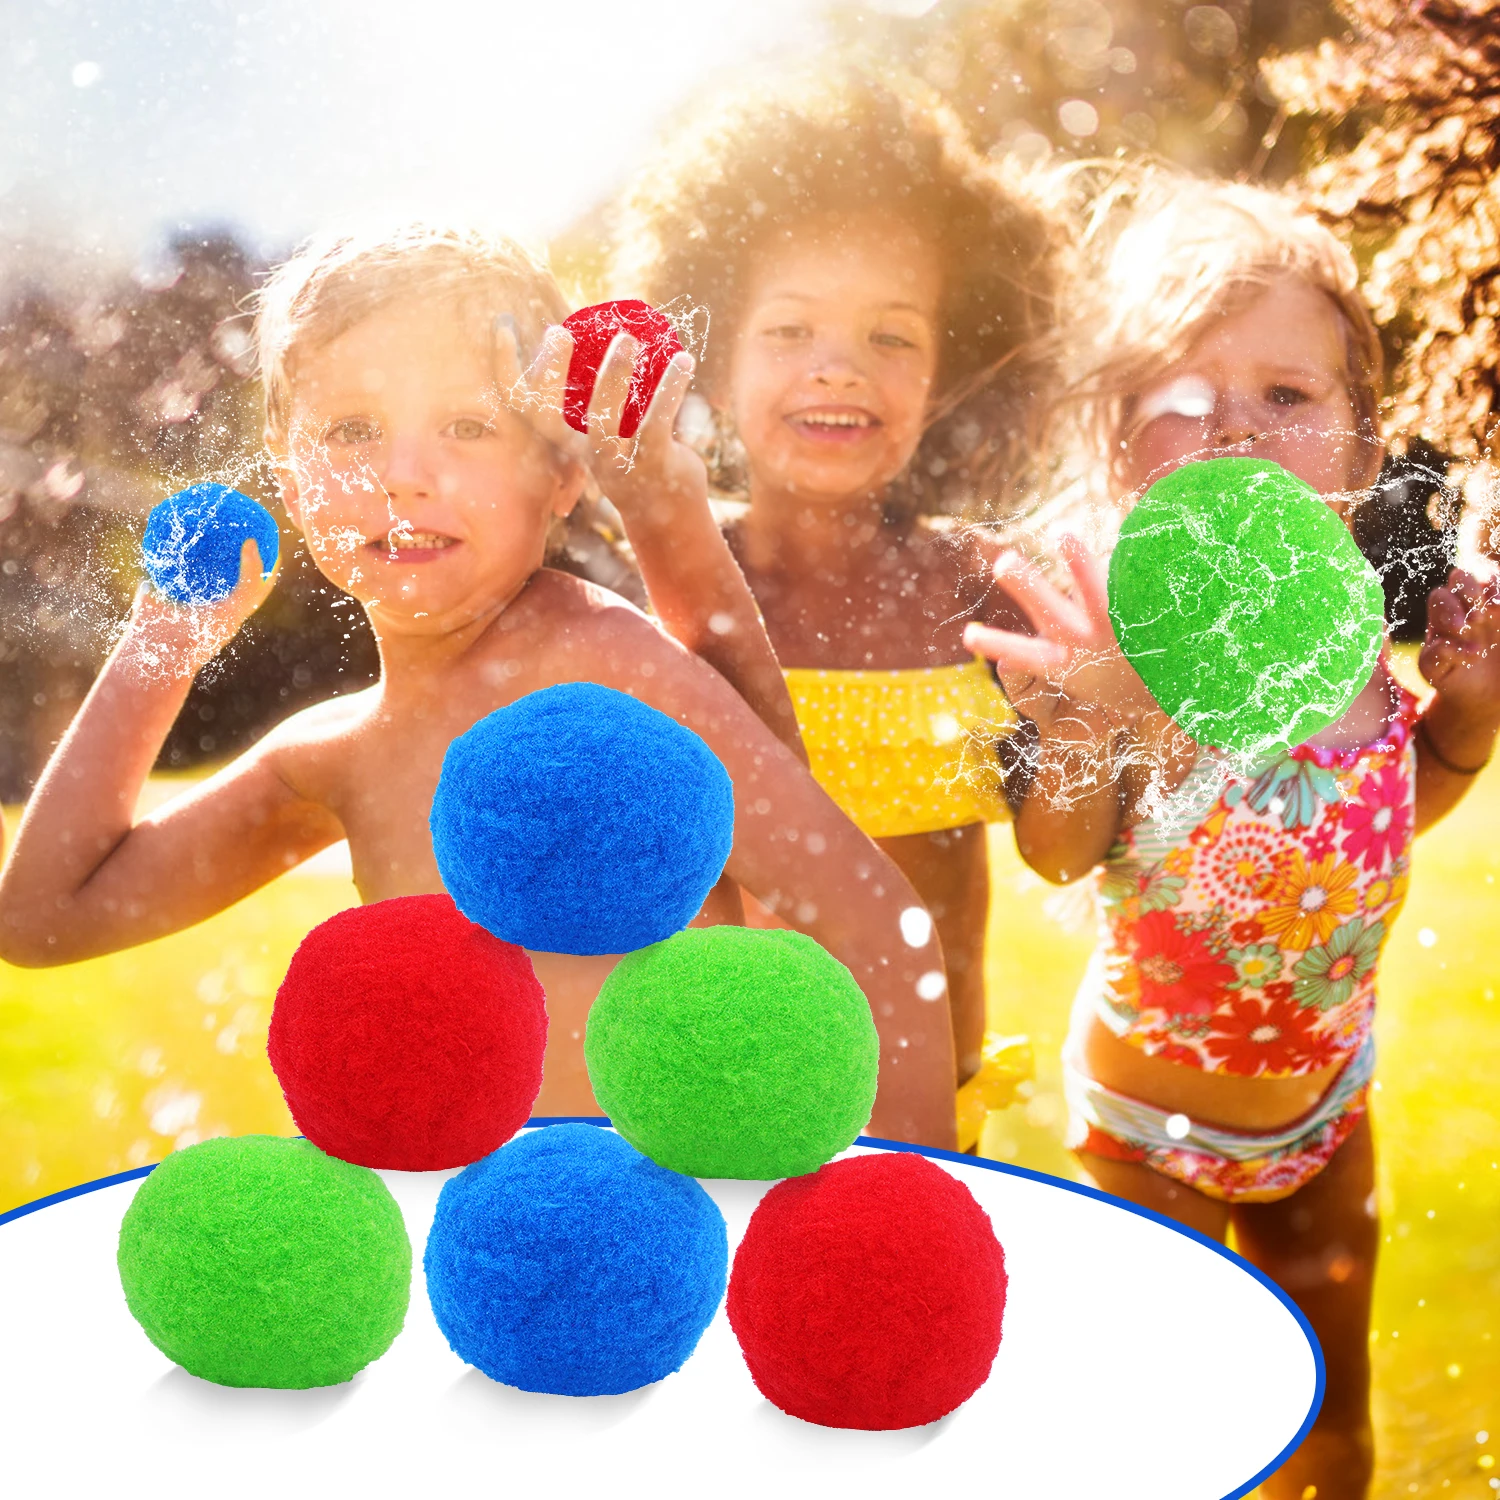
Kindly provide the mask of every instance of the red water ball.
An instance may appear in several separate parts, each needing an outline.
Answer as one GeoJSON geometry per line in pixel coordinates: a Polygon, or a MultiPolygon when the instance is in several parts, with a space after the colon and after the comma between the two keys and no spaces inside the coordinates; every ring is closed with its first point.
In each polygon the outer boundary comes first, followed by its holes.
{"type": "Polygon", "coordinates": [[[525,1123],[540,1087],[547,1026],[544,995],[525,950],[500,940],[464,917],[447,894],[397,898],[343,911],[316,927],[299,945],[276,997],[267,1051],[294,1119],[307,1138],[329,1155],[371,1168],[420,1171],[461,1167],[495,1151],[525,1123]]]}
{"type": "Polygon", "coordinates": [[[623,332],[637,339],[641,346],[634,363],[631,381],[619,425],[619,435],[628,438],[635,435],[672,357],[683,349],[673,325],[661,312],[640,300],[618,300],[584,307],[567,318],[563,325],[574,338],[573,352],[568,369],[563,418],[579,432],[587,432],[587,414],[599,371],[614,338],[623,332]]]}
{"type": "Polygon", "coordinates": [[[768,1399],[788,1414],[828,1427],[885,1430],[926,1425],[968,1400],[986,1379],[1000,1343],[1006,1292],[1004,1256],[987,1216],[962,1182],[915,1153],[889,1153],[845,1159],[776,1185],[758,1205],[735,1257],[728,1289],[727,1312],[755,1384],[768,1399]]]}

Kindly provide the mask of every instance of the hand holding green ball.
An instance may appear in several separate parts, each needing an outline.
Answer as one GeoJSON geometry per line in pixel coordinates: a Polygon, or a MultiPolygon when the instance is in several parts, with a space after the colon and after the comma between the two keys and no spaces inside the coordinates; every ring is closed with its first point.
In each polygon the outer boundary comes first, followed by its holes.
{"type": "Polygon", "coordinates": [[[1124,521],[1109,567],[1109,613],[1122,651],[1166,714],[1197,742],[1217,748],[1260,755],[1286,751],[1339,719],[1371,676],[1384,638],[1384,599],[1379,581],[1338,516],[1312,488],[1273,462],[1227,457],[1186,465],[1155,483],[1124,521]]]}

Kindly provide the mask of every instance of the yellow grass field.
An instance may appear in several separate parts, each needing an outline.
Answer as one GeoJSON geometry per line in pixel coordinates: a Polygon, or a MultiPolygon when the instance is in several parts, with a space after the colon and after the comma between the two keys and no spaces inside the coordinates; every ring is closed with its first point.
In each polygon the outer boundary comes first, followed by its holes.
{"type": "MultiPolygon", "coordinates": [[[[1376,1496],[1493,1497],[1500,1474],[1500,1132],[1500,774],[1497,762],[1461,810],[1420,841],[1409,902],[1387,950],[1378,1029],[1381,1056],[1376,1107],[1385,1241],[1373,1333],[1381,1457],[1376,1496]]],[[[274,989],[302,933],[357,897],[346,877],[306,870],[292,873],[209,923],[130,952],[52,971],[26,972],[0,965],[0,1210],[161,1156],[176,1146],[215,1134],[292,1129],[263,1050],[274,989]]],[[[1054,892],[1018,864],[1007,829],[996,828],[989,981],[993,1024],[1000,1030],[1031,1033],[1039,1074],[1027,1100],[990,1119],[982,1146],[988,1155],[1067,1175],[1057,1061],[1069,1001],[1088,950],[1088,929],[1076,892],[1054,892]]]]}

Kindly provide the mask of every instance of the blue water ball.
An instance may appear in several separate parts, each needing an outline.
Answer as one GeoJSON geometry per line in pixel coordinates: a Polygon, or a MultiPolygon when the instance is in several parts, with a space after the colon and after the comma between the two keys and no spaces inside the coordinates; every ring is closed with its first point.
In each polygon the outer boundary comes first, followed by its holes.
{"type": "Polygon", "coordinates": [[[144,567],[158,593],[179,604],[192,605],[214,603],[227,597],[239,583],[241,551],[246,540],[255,542],[265,577],[273,571],[279,554],[279,531],[272,513],[250,497],[220,484],[203,482],[180,491],[157,504],[149,514],[142,545],[144,567]]]}
{"type": "Polygon", "coordinates": [[[437,1322],[456,1354],[496,1381],[527,1391],[576,1396],[619,1394],[658,1381],[683,1366],[715,1314],[726,1287],[728,1256],[726,1225],[716,1205],[696,1180],[658,1166],[608,1129],[588,1124],[563,1124],[532,1131],[465,1169],[443,1187],[424,1257],[427,1288],[437,1322]]]}
{"type": "Polygon", "coordinates": [[[733,788],[725,767],[699,736],[657,710],[623,693],[591,683],[567,683],[534,692],[491,714],[450,743],[429,818],[435,856],[445,886],[464,915],[503,940],[532,950],[580,955],[624,953],[646,947],[683,929],[698,912],[725,865],[733,840],[733,788]]]}

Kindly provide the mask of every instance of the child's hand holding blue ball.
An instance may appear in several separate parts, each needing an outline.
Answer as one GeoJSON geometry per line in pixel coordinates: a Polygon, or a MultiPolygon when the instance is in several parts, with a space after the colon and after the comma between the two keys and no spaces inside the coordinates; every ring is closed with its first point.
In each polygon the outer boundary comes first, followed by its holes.
{"type": "Polygon", "coordinates": [[[261,581],[270,580],[279,557],[279,533],[275,519],[267,509],[246,495],[220,484],[204,482],[189,487],[160,502],[150,513],[141,547],[146,572],[158,594],[175,603],[190,606],[214,604],[229,598],[241,581],[246,544],[253,544],[259,558],[261,581]]]}

